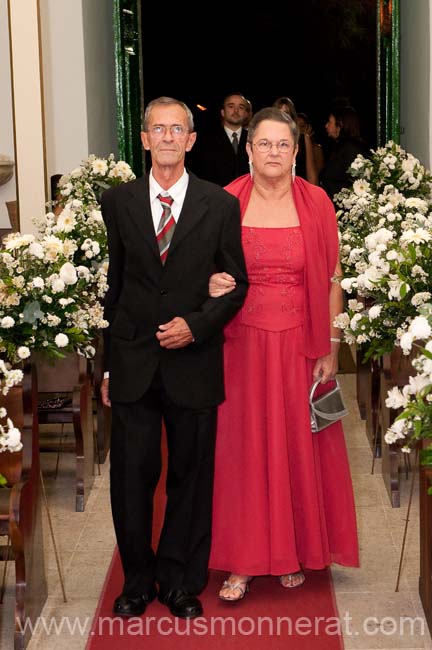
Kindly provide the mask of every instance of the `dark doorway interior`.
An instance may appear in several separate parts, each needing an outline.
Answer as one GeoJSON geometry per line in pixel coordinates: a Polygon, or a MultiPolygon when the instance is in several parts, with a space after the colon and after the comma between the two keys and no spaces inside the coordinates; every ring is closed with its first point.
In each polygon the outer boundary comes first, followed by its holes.
{"type": "Polygon", "coordinates": [[[271,104],[277,97],[287,95],[293,99],[298,110],[310,115],[319,141],[325,138],[323,129],[332,100],[345,96],[360,113],[363,135],[370,147],[376,146],[376,0],[304,0],[300,3],[287,2],[280,8],[251,12],[245,5],[243,13],[224,10],[222,5],[207,4],[204,17],[201,13],[190,16],[186,5],[165,15],[157,3],[142,3],[142,28],[144,104],[161,95],[169,95],[185,101],[194,112],[198,132],[218,122],[221,101],[226,94],[238,90],[251,100],[254,111],[271,104]],[[207,107],[207,112],[198,111],[197,103],[207,107]]]}

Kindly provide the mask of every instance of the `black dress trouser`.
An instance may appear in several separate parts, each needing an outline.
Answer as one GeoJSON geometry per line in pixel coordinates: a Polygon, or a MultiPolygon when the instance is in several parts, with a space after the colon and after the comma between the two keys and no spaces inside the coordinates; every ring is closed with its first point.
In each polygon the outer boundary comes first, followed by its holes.
{"type": "Polygon", "coordinates": [[[110,457],[111,503],[115,530],[125,577],[123,593],[132,596],[146,593],[156,580],[162,591],[179,588],[198,595],[206,585],[211,536],[212,501],[217,407],[194,409],[178,407],[167,396],[158,371],[150,388],[139,401],[131,403],[112,402],[112,433],[110,457]],[[161,435],[162,417],[165,423],[168,447],[167,500],[163,527],[156,554],[151,547],[153,510],[153,496],[161,473],[161,435]]]}

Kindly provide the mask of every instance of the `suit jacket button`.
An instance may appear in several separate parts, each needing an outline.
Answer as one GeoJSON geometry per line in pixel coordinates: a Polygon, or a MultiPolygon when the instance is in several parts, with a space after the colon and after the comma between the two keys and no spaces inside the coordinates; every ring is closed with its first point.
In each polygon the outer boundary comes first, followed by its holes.
{"type": "Polygon", "coordinates": [[[161,289],[163,290],[160,290],[160,295],[165,296],[167,295],[167,291],[165,289],[161,289]]]}

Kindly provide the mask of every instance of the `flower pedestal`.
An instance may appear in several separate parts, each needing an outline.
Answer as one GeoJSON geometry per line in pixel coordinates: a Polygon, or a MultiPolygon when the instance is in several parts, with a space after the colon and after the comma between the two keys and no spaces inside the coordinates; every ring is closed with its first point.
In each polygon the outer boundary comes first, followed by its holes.
{"type": "MultiPolygon", "coordinates": [[[[380,400],[379,423],[380,430],[385,433],[394,421],[398,414],[398,410],[387,408],[386,403],[388,392],[395,386],[402,388],[405,384],[409,383],[409,377],[415,375],[415,371],[412,365],[412,361],[415,356],[415,352],[409,355],[403,355],[401,348],[395,348],[391,353],[383,356],[382,361],[382,368],[380,378],[380,400]]],[[[401,453],[399,444],[395,443],[390,444],[384,443],[382,446],[382,475],[390,500],[392,507],[400,507],[400,487],[399,480],[401,453]]]]}
{"type": "MultiPolygon", "coordinates": [[[[88,359],[73,352],[66,355],[65,359],[60,359],[53,362],[40,355],[33,355],[32,360],[37,369],[38,383],[38,413],[39,425],[58,424],[60,430],[64,424],[72,425],[74,438],[71,450],[75,455],[76,462],[74,495],[76,511],[83,511],[94,480],[95,442],[92,409],[91,386],[91,375],[88,359]]],[[[56,434],[51,434],[45,444],[41,446],[41,450],[60,452],[64,446],[56,430],[56,434]]]]}
{"type": "Polygon", "coordinates": [[[8,480],[7,486],[0,489],[0,534],[9,536],[11,547],[4,546],[0,548],[1,559],[13,562],[15,566],[15,591],[13,604],[8,612],[10,600],[6,595],[2,606],[15,623],[14,640],[14,650],[23,650],[29,641],[30,631],[26,626],[30,620],[34,625],[41,612],[47,597],[47,586],[44,562],[44,544],[42,527],[38,429],[37,422],[37,395],[36,378],[29,365],[24,370],[23,383],[12,388],[6,396],[0,393],[0,405],[6,409],[15,426],[21,430],[22,451],[13,453],[6,451],[0,454],[0,471],[8,480]]]}

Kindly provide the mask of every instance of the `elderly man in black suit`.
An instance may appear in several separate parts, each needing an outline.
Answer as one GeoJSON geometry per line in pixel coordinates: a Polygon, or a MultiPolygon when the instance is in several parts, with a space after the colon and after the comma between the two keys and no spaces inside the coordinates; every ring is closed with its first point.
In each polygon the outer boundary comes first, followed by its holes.
{"type": "Polygon", "coordinates": [[[225,97],[221,111],[221,124],[215,129],[198,135],[197,143],[188,162],[189,167],[202,178],[223,186],[227,185],[236,178],[249,172],[248,156],[246,151],[247,131],[244,127],[249,121],[251,117],[251,104],[241,93],[233,93],[225,97]]]}
{"type": "Polygon", "coordinates": [[[247,279],[241,243],[238,200],[219,187],[187,173],[184,164],[185,153],[191,149],[196,139],[192,113],[186,105],[172,98],[162,97],[151,102],[146,109],[141,137],[144,148],[150,151],[153,166],[147,176],[106,191],[102,198],[102,213],[107,226],[109,250],[108,291],[104,310],[109,324],[105,340],[106,374],[102,386],[103,403],[112,406],[111,499],[114,524],[125,577],[123,591],[114,603],[114,614],[122,616],[140,616],[156,595],[176,617],[191,618],[201,615],[202,607],[197,596],[206,584],[211,531],[211,513],[215,432],[217,406],[224,398],[223,367],[223,327],[241,307],[247,292],[247,279]],[[168,449],[167,503],[163,528],[156,553],[151,544],[154,493],[161,471],[161,431],[162,417],[167,431],[168,449]],[[210,299],[208,292],[209,276],[218,269],[227,271],[236,278],[236,289],[222,298],[210,299]]]}

